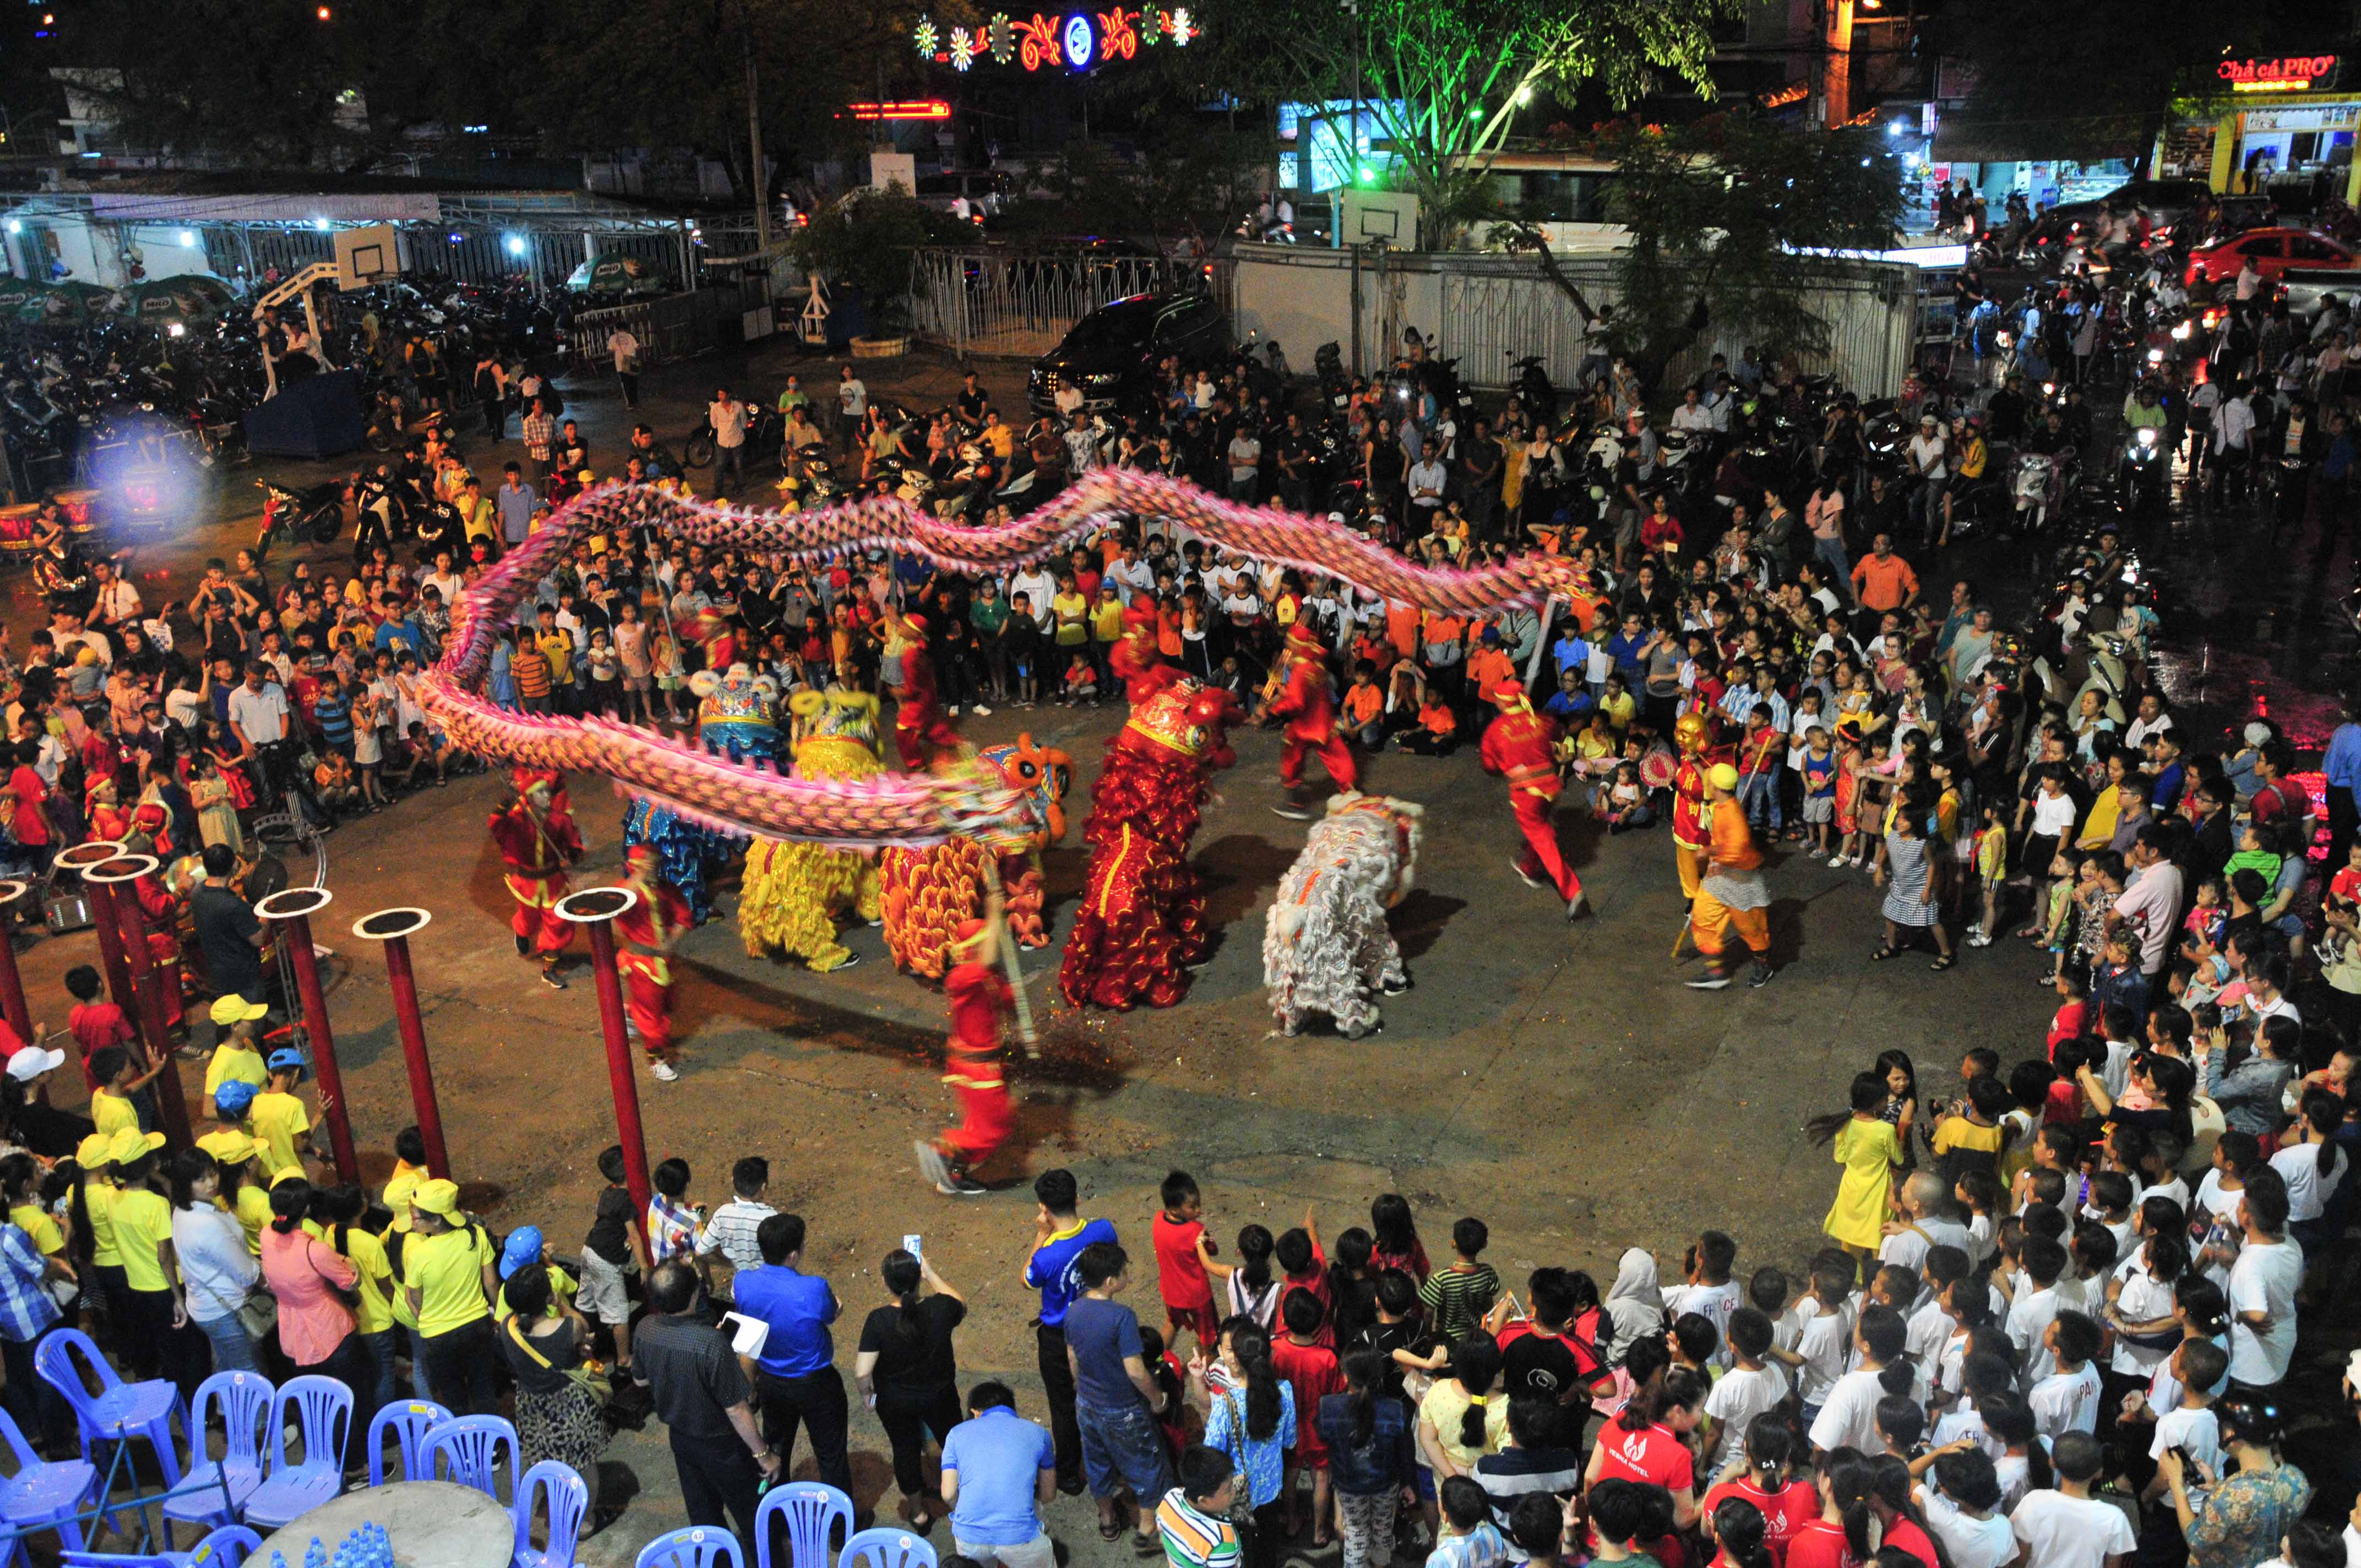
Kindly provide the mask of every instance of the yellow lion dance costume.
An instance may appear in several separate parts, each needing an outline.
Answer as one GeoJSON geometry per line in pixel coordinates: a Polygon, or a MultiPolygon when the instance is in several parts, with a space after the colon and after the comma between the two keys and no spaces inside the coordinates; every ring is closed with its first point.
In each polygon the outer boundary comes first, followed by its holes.
{"type": "MultiPolygon", "coordinates": [[[[869,853],[811,843],[754,839],[746,854],[739,911],[740,932],[751,957],[800,958],[813,972],[827,972],[858,959],[838,938],[838,919],[847,908],[872,926],[883,918],[878,867],[869,853]]],[[[879,747],[878,700],[870,695],[833,685],[825,692],[799,691],[789,699],[796,775],[805,778],[863,779],[885,771],[879,747]]]]}
{"type": "MultiPolygon", "coordinates": [[[[985,846],[958,836],[923,851],[890,847],[881,855],[885,941],[897,967],[932,981],[943,978],[947,947],[962,922],[982,914],[985,846]]],[[[1016,741],[984,748],[977,762],[994,771],[1000,783],[1033,796],[1046,829],[1021,852],[1001,856],[996,869],[1004,881],[1009,932],[1021,947],[1038,948],[1049,945],[1044,916],[1045,884],[1040,864],[1040,849],[1061,839],[1066,826],[1061,802],[1071,780],[1071,760],[1063,751],[1038,746],[1027,732],[1016,741]]]]}

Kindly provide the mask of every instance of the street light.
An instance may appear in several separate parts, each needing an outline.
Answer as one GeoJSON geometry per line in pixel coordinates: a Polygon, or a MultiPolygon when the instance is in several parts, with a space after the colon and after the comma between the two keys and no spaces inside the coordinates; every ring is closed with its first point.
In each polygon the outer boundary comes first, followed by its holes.
{"type": "Polygon", "coordinates": [[[506,247],[510,256],[522,257],[526,253],[526,242],[522,236],[512,234],[506,236],[506,247]]]}

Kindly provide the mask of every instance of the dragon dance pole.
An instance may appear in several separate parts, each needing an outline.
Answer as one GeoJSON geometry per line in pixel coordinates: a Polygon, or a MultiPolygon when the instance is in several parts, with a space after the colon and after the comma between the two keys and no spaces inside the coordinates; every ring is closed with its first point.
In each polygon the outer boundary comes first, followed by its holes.
{"type": "Polygon", "coordinates": [[[591,970],[599,1010],[620,1142],[623,1151],[628,1186],[634,1203],[636,1223],[643,1232],[653,1192],[613,931],[613,920],[640,903],[640,895],[632,887],[603,886],[569,894],[555,906],[560,917],[583,927],[592,952],[591,970]]]}
{"type": "MultiPolygon", "coordinates": [[[[37,1044],[32,1036],[32,1025],[14,950],[12,938],[5,928],[0,928],[0,1016],[24,1045],[37,1044]]],[[[9,909],[30,891],[26,882],[12,880],[0,881],[0,910],[9,909]]]]}
{"type": "Polygon", "coordinates": [[[442,1180],[451,1177],[407,938],[431,922],[431,912],[414,907],[395,907],[367,916],[352,927],[356,936],[382,944],[413,1103],[431,1175],[442,1180]]]}
{"type": "Polygon", "coordinates": [[[354,1183],[361,1179],[335,1048],[316,962],[309,916],[325,908],[334,896],[324,888],[288,888],[266,897],[255,906],[258,915],[283,927],[280,939],[294,973],[317,1080],[323,1115],[327,1122],[334,1160],[340,1182],[354,1183]]]}

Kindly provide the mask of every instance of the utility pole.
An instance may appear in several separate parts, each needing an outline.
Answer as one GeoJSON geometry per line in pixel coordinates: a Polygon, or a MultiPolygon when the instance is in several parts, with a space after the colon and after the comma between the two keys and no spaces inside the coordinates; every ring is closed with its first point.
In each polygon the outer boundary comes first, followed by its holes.
{"type": "Polygon", "coordinates": [[[1352,374],[1357,377],[1362,371],[1362,322],[1361,256],[1357,237],[1345,234],[1345,198],[1359,182],[1359,124],[1362,115],[1361,36],[1357,0],[1341,0],[1352,31],[1353,104],[1345,141],[1345,177],[1332,218],[1336,226],[1338,240],[1351,247],[1350,297],[1352,374]]]}
{"type": "Polygon", "coordinates": [[[767,199],[767,173],[763,149],[759,103],[759,71],[752,38],[753,28],[751,5],[741,7],[746,24],[743,34],[743,60],[752,177],[754,195],[757,246],[758,253],[767,255],[770,244],[770,216],[767,199]]]}

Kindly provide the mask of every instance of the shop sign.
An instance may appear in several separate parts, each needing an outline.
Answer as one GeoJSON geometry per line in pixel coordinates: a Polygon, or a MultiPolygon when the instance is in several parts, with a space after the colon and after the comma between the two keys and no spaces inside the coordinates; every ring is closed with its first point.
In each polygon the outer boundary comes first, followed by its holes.
{"type": "Polygon", "coordinates": [[[2327,84],[2336,71],[2340,57],[2334,55],[2319,55],[2223,60],[2217,68],[2217,77],[2236,93],[2301,92],[2327,84]]]}

